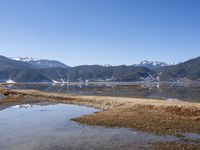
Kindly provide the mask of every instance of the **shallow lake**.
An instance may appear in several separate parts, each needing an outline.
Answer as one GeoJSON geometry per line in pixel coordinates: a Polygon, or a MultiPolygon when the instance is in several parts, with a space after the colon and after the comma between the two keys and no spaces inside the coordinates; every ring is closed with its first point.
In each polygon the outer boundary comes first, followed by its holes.
{"type": "Polygon", "coordinates": [[[58,84],[9,84],[1,85],[1,86],[12,89],[35,89],[50,92],[62,93],[71,94],[92,95],[107,96],[128,97],[152,98],[166,99],[170,100],[173,99],[177,99],[187,101],[191,101],[200,102],[200,83],[133,83],[129,82],[131,83],[80,83],[58,84]]]}
{"type": "Polygon", "coordinates": [[[29,104],[17,105],[6,107],[1,107],[0,112],[0,150],[52,150],[77,149],[143,149],[151,149],[152,147],[151,142],[160,141],[178,141],[179,139],[175,137],[169,136],[158,136],[136,131],[120,128],[111,128],[84,126],[70,120],[73,118],[92,113],[99,111],[95,109],[82,106],[71,105],[67,104],[50,104],[46,102],[35,104],[29,104]]]}

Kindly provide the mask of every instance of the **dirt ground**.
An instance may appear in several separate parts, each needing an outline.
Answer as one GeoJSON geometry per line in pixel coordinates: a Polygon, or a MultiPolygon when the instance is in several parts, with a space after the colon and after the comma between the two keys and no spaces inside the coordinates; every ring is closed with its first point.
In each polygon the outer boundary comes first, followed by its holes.
{"type": "Polygon", "coordinates": [[[200,108],[194,107],[188,107],[168,106],[164,106],[142,105],[136,105],[134,106],[129,106],[121,108],[117,108],[100,112],[94,114],[83,116],[79,118],[75,118],[74,121],[85,124],[98,126],[115,127],[124,127],[152,133],[162,135],[178,135],[182,133],[190,132],[195,133],[200,133],[200,108]]]}
{"type": "Polygon", "coordinates": [[[169,142],[159,142],[157,143],[153,143],[155,149],[158,150],[199,150],[200,148],[200,144],[195,143],[191,144],[185,143],[169,142]]]}

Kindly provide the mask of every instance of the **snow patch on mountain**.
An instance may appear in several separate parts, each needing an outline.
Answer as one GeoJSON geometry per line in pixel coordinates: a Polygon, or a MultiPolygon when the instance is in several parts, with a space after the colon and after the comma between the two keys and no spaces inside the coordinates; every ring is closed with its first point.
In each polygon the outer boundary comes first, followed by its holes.
{"type": "Polygon", "coordinates": [[[38,58],[28,57],[11,57],[11,59],[18,61],[25,61],[23,62],[35,61],[40,60],[38,58]]]}
{"type": "MultiPolygon", "coordinates": [[[[173,65],[171,64],[169,64],[164,62],[156,61],[152,61],[144,60],[136,64],[135,65],[135,66],[139,66],[146,67],[150,69],[154,69],[158,68],[173,65]]],[[[172,64],[174,65],[174,63],[172,64]]]]}
{"type": "Polygon", "coordinates": [[[66,68],[70,67],[66,65],[65,64],[55,60],[41,59],[30,57],[12,57],[10,58],[17,61],[21,61],[26,62],[39,68],[52,68],[56,67],[66,68]]]}
{"type": "Polygon", "coordinates": [[[9,79],[5,82],[11,84],[13,83],[17,83],[16,82],[10,79],[9,79]]]}

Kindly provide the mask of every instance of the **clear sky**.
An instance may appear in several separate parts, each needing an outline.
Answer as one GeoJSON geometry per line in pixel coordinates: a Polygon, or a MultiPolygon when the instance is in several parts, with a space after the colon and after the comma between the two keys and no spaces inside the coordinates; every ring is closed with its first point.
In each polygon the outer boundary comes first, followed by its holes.
{"type": "Polygon", "coordinates": [[[169,62],[177,62],[184,61],[188,59],[200,56],[200,0],[0,0],[0,55],[4,55],[8,57],[23,56],[21,57],[29,56],[33,57],[59,60],[69,65],[74,66],[84,64],[109,64],[114,65],[125,64],[130,65],[142,60],[155,60],[169,62]]]}

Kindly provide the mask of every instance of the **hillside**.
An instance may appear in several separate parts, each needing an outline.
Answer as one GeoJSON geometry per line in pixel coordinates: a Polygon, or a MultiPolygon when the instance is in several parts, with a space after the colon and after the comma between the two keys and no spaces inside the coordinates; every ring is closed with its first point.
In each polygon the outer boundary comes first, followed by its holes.
{"type": "Polygon", "coordinates": [[[17,61],[7,58],[3,56],[0,56],[0,82],[5,82],[9,80],[12,80],[16,82],[47,82],[51,81],[46,76],[41,73],[33,66],[29,64],[23,62],[17,61]]]}
{"type": "Polygon", "coordinates": [[[28,61],[22,61],[21,59],[18,61],[4,57],[5,56],[0,56],[0,82],[8,82],[8,80],[19,82],[69,82],[100,82],[104,81],[123,82],[141,81],[154,82],[170,82],[193,81],[200,81],[200,57],[190,60],[180,64],[169,66],[160,66],[157,68],[151,69],[146,67],[140,66],[128,66],[124,65],[118,66],[109,66],[91,65],[87,65],[72,67],[70,67],[58,61],[44,60],[44,62],[39,63],[35,64],[37,60],[32,59],[28,61]]]}
{"type": "Polygon", "coordinates": [[[86,66],[82,66],[74,67],[69,69],[69,77],[70,81],[127,81],[136,81],[155,80],[151,78],[153,77],[152,76],[155,72],[149,69],[144,67],[126,66],[125,65],[119,66],[106,67],[97,65],[93,65],[89,66],[85,65],[86,66]]]}
{"type": "Polygon", "coordinates": [[[160,79],[160,81],[172,81],[174,82],[179,81],[183,81],[200,80],[200,57],[196,57],[198,58],[195,58],[180,64],[171,66],[163,67],[157,70],[157,73],[160,79]]]}
{"type": "Polygon", "coordinates": [[[69,68],[69,66],[65,65],[65,64],[55,60],[40,59],[29,57],[11,57],[11,59],[19,61],[26,62],[38,68],[54,68],[58,67],[63,68],[69,68]]]}

